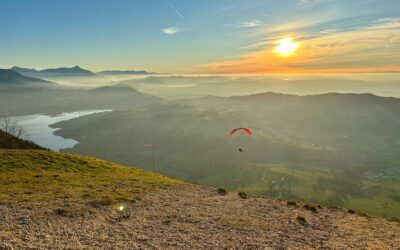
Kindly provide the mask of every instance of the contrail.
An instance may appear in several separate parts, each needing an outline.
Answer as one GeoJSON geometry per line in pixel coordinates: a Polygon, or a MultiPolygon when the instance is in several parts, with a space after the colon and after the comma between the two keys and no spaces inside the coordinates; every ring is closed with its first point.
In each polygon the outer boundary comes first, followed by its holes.
{"type": "Polygon", "coordinates": [[[183,20],[185,20],[184,16],[183,16],[179,10],[170,2],[167,0],[164,1],[176,12],[176,14],[183,20]]]}

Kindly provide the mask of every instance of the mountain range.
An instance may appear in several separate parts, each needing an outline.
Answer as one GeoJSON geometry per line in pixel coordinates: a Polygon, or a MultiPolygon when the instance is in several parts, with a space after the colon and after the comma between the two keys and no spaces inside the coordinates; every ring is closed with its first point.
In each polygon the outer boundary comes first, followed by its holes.
{"type": "Polygon", "coordinates": [[[40,70],[25,68],[15,66],[10,69],[21,74],[28,75],[26,76],[44,77],[48,76],[47,77],[51,76],[55,77],[76,76],[84,77],[85,76],[95,76],[95,73],[77,66],[69,68],[68,67],[64,67],[51,69],[46,69],[40,70]]]}
{"type": "Polygon", "coordinates": [[[7,69],[0,69],[0,86],[6,86],[6,87],[18,85],[19,86],[28,85],[32,86],[35,84],[36,86],[45,84],[51,84],[51,82],[42,79],[31,77],[26,76],[13,70],[7,69]]]}
{"type": "Polygon", "coordinates": [[[105,70],[107,71],[102,71],[97,73],[97,74],[104,75],[158,75],[161,73],[149,72],[142,70],[137,71],[135,70],[105,70]]]}
{"type": "Polygon", "coordinates": [[[84,69],[78,66],[70,67],[51,68],[49,69],[37,70],[33,68],[26,68],[15,66],[10,69],[26,76],[39,77],[88,77],[112,75],[157,75],[158,73],[144,71],[144,70],[137,71],[133,70],[108,70],[95,73],[89,70],[84,69]]]}

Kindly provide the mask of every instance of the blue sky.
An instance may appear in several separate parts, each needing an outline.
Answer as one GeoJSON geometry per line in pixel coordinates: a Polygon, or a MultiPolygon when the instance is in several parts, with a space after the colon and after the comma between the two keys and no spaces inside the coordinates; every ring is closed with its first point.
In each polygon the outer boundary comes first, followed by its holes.
{"type": "Polygon", "coordinates": [[[78,65],[92,70],[117,69],[144,69],[152,71],[180,73],[260,73],[284,69],[343,70],[343,65],[350,70],[368,69],[373,70],[383,69],[396,70],[400,65],[399,45],[400,39],[400,2],[395,0],[233,0],[76,0],[0,0],[0,67],[7,68],[14,65],[41,68],[78,65]],[[292,57],[282,59],[272,53],[274,42],[285,37],[290,37],[300,43],[298,51],[292,57]],[[379,63],[372,59],[379,56],[379,63]],[[315,65],[309,61],[318,61],[315,65]]]}

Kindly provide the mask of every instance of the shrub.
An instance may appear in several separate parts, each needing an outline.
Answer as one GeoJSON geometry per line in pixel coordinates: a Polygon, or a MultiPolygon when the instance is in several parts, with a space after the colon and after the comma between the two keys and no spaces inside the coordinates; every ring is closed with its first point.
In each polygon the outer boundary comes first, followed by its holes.
{"type": "Polygon", "coordinates": [[[223,195],[227,195],[228,193],[228,191],[224,188],[218,188],[217,190],[218,194],[223,195]]]}
{"type": "Polygon", "coordinates": [[[315,213],[317,213],[318,212],[315,206],[310,205],[306,204],[302,206],[304,207],[304,208],[315,213]]]}
{"type": "Polygon", "coordinates": [[[353,214],[357,213],[356,212],[355,210],[351,209],[350,210],[349,208],[348,213],[353,214]]]}
{"type": "Polygon", "coordinates": [[[164,223],[162,224],[167,225],[169,225],[173,222],[169,219],[166,220],[162,222],[164,223]]]}
{"type": "Polygon", "coordinates": [[[57,215],[63,216],[67,215],[68,211],[66,209],[62,208],[56,208],[55,210],[54,208],[54,213],[57,215]]]}

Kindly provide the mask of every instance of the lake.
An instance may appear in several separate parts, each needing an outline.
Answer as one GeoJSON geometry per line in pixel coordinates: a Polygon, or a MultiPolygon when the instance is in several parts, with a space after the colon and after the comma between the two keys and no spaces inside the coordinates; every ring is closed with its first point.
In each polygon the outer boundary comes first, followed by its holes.
{"type": "Polygon", "coordinates": [[[56,151],[58,151],[62,149],[71,148],[80,142],[73,139],[64,138],[53,133],[60,128],[54,128],[50,127],[50,125],[63,121],[72,119],[88,115],[104,112],[109,112],[113,110],[83,110],[85,111],[67,112],[52,116],[48,115],[40,114],[29,115],[9,117],[12,121],[16,121],[20,125],[23,127],[27,134],[27,139],[32,141],[41,146],[56,151]]]}

